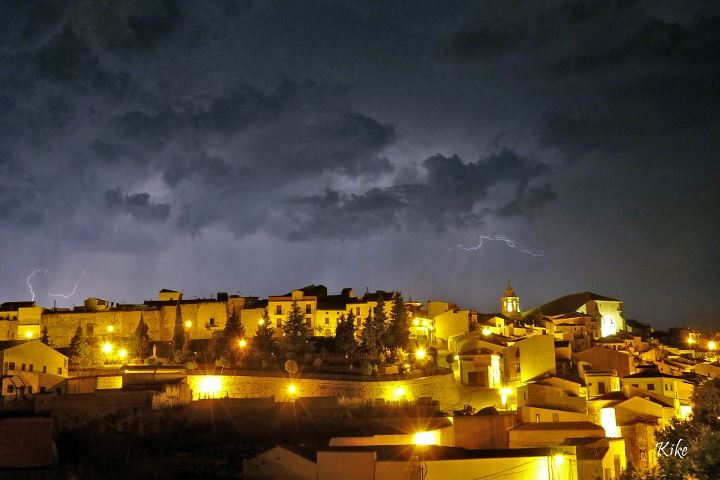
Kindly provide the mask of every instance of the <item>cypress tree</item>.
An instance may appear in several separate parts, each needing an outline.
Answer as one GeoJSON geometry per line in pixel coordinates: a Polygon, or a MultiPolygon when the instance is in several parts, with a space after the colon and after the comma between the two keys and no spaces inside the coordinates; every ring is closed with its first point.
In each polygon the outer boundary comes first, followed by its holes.
{"type": "Polygon", "coordinates": [[[336,329],[336,342],[341,352],[347,355],[353,355],[357,347],[357,343],[355,337],[355,316],[351,310],[347,317],[343,314],[338,321],[336,329]]]}
{"type": "Polygon", "coordinates": [[[176,307],[175,321],[174,325],[172,345],[172,353],[182,350],[184,346],[186,337],[183,323],[182,312],[181,308],[180,299],[178,299],[176,307]]]}
{"type": "Polygon", "coordinates": [[[409,320],[402,295],[397,291],[393,296],[393,300],[388,329],[388,347],[393,350],[400,348],[407,350],[409,341],[409,320]]]}
{"type": "Polygon", "coordinates": [[[283,327],[285,348],[290,352],[296,355],[301,355],[304,351],[308,336],[308,330],[306,325],[304,316],[298,304],[294,300],[283,327]]]}
{"type": "Polygon", "coordinates": [[[68,356],[75,361],[79,361],[79,360],[88,356],[89,352],[87,341],[84,337],[81,325],[78,325],[76,329],[75,333],[71,339],[68,348],[68,356]]]}
{"type": "Polygon", "coordinates": [[[380,338],[382,331],[378,328],[378,324],[375,320],[371,310],[368,314],[363,323],[363,328],[361,332],[360,339],[361,345],[367,352],[373,356],[377,356],[381,345],[380,338]]]}
{"type": "Polygon", "coordinates": [[[148,349],[149,343],[149,335],[148,333],[149,329],[148,325],[144,321],[143,314],[141,312],[139,321],[134,332],[135,350],[135,355],[143,362],[147,356],[148,349]]]}
{"type": "Polygon", "coordinates": [[[41,342],[45,344],[45,345],[52,346],[51,343],[49,336],[48,327],[44,326],[41,331],[41,339],[40,337],[41,342]]]}
{"type": "Polygon", "coordinates": [[[234,347],[237,345],[237,341],[245,335],[245,329],[239,317],[235,311],[232,311],[228,317],[222,334],[220,347],[218,353],[224,358],[229,359],[234,356],[235,351],[234,347]]]}
{"type": "Polygon", "coordinates": [[[277,350],[277,343],[274,337],[275,333],[275,329],[272,326],[271,321],[267,309],[265,309],[254,336],[252,345],[256,354],[262,358],[270,358],[277,350]]]}

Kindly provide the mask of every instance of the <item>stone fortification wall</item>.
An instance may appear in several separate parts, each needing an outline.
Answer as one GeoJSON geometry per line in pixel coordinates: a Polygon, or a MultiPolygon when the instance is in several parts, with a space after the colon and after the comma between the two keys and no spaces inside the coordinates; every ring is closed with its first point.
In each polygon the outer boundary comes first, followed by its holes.
{"type": "Polygon", "coordinates": [[[361,403],[378,399],[389,401],[413,400],[418,397],[429,397],[440,402],[443,408],[453,405],[461,406],[462,400],[461,394],[452,374],[446,374],[403,380],[376,381],[309,379],[295,379],[283,377],[270,377],[231,375],[188,375],[187,381],[193,392],[193,398],[263,398],[274,397],[278,402],[303,397],[336,397],[343,403],[361,403]]]}

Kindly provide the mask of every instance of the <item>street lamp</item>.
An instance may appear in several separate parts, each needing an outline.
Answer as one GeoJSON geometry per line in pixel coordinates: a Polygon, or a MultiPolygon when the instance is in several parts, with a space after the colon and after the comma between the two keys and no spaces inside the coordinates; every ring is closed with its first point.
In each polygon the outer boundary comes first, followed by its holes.
{"type": "Polygon", "coordinates": [[[426,358],[427,353],[426,352],[424,349],[417,349],[415,353],[415,358],[418,360],[422,360],[425,358],[426,358]]]}
{"type": "Polygon", "coordinates": [[[243,349],[247,346],[247,342],[246,339],[242,338],[238,341],[239,348],[243,349]]]}
{"type": "Polygon", "coordinates": [[[111,343],[107,342],[102,345],[102,349],[105,354],[109,354],[111,353],[113,349],[113,345],[111,343]]]}

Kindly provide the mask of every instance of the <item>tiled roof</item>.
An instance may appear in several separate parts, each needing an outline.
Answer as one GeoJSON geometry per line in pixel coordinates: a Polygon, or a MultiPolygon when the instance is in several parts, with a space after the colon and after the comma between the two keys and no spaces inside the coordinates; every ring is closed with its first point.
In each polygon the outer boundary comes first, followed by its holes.
{"type": "Polygon", "coordinates": [[[597,300],[602,301],[619,301],[615,299],[590,292],[582,292],[564,296],[531,310],[533,312],[538,312],[547,315],[559,315],[576,311],[577,309],[591,301],[597,300]]]}
{"type": "Polygon", "coordinates": [[[34,340],[7,340],[5,341],[0,341],[0,351],[3,350],[17,346],[34,340]]]}

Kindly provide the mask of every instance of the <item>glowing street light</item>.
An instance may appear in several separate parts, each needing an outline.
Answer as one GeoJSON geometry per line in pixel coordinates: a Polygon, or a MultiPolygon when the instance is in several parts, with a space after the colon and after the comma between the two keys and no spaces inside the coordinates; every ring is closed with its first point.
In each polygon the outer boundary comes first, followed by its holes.
{"type": "Polygon", "coordinates": [[[113,349],[113,345],[111,343],[107,342],[102,345],[102,349],[105,354],[109,354],[111,353],[113,349]]]}
{"type": "Polygon", "coordinates": [[[433,445],[438,443],[435,433],[430,431],[424,431],[420,432],[416,432],[413,438],[413,444],[423,446],[426,445],[433,445]]]}
{"type": "Polygon", "coordinates": [[[413,321],[413,326],[419,326],[420,324],[420,320],[416,318],[413,321]]]}
{"type": "Polygon", "coordinates": [[[399,400],[405,397],[405,390],[402,386],[398,386],[393,392],[393,395],[396,400],[399,400]]]}
{"type": "Polygon", "coordinates": [[[25,336],[26,338],[31,339],[33,336],[32,332],[30,331],[26,331],[25,336]]]}
{"type": "Polygon", "coordinates": [[[220,376],[208,375],[201,378],[198,385],[198,393],[200,397],[213,398],[222,391],[223,385],[223,381],[220,376]]]}
{"type": "Polygon", "coordinates": [[[119,358],[124,359],[127,357],[128,353],[126,349],[125,348],[121,348],[118,352],[118,354],[119,358]]]}
{"type": "Polygon", "coordinates": [[[426,358],[427,353],[426,352],[424,349],[417,349],[415,353],[415,357],[417,360],[421,360],[425,358],[426,358]]]}
{"type": "Polygon", "coordinates": [[[188,320],[187,322],[186,320],[184,324],[185,328],[190,329],[192,326],[192,321],[188,320]]]}
{"type": "Polygon", "coordinates": [[[242,338],[238,341],[238,343],[239,347],[243,349],[247,346],[247,342],[246,339],[242,338]]]}
{"type": "Polygon", "coordinates": [[[559,466],[565,463],[565,459],[564,455],[560,454],[556,454],[553,458],[556,465],[559,466]]]}
{"type": "Polygon", "coordinates": [[[106,328],[107,332],[109,333],[113,333],[114,331],[114,326],[112,325],[108,325],[106,328]]]}
{"type": "Polygon", "coordinates": [[[484,327],[482,330],[482,334],[485,336],[487,336],[491,334],[492,333],[492,329],[489,327],[484,327]]]}
{"type": "Polygon", "coordinates": [[[258,325],[264,325],[265,321],[263,318],[260,318],[258,321],[258,325]]]}
{"type": "Polygon", "coordinates": [[[295,395],[297,392],[297,387],[295,384],[291,384],[287,387],[287,391],[289,395],[295,395]]]}
{"type": "Polygon", "coordinates": [[[715,341],[709,341],[708,344],[708,349],[712,351],[712,350],[716,350],[717,346],[715,341]]]}

